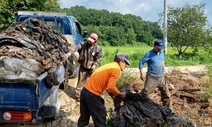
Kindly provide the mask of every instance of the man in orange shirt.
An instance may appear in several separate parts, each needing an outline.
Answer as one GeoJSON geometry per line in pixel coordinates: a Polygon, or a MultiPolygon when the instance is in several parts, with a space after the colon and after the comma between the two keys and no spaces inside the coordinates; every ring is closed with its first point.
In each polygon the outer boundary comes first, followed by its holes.
{"type": "Polygon", "coordinates": [[[106,109],[104,105],[104,100],[101,96],[105,89],[109,95],[120,96],[121,98],[125,98],[126,97],[126,93],[125,92],[121,92],[117,89],[116,84],[117,81],[125,67],[130,64],[128,60],[128,56],[122,53],[118,53],[115,57],[114,61],[110,63],[104,65],[95,70],[94,72],[86,83],[84,87],[81,92],[80,99],[80,116],[78,120],[78,127],[83,127],[87,125],[88,125],[90,117],[91,116],[93,120],[94,124],[95,127],[105,127],[106,125],[106,109]]]}

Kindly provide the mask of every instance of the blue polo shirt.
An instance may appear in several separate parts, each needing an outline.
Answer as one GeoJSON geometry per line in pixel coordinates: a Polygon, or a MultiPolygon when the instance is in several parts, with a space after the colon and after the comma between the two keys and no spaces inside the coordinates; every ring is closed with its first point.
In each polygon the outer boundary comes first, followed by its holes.
{"type": "Polygon", "coordinates": [[[155,75],[159,76],[163,75],[164,71],[163,73],[163,65],[164,57],[164,53],[162,50],[159,54],[159,55],[153,50],[151,50],[147,52],[144,56],[139,62],[139,69],[142,69],[145,62],[147,62],[148,66],[147,72],[155,75]]]}

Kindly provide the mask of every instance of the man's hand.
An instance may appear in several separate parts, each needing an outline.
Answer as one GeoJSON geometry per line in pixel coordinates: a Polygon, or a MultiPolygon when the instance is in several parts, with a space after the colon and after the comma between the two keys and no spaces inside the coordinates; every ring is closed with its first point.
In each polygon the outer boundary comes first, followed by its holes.
{"type": "Polygon", "coordinates": [[[93,70],[97,69],[96,68],[96,65],[94,65],[90,68],[93,70]]]}
{"type": "Polygon", "coordinates": [[[120,98],[126,98],[126,92],[121,92],[119,95],[120,98]]]}
{"type": "Polygon", "coordinates": [[[73,61],[77,62],[79,58],[79,53],[78,52],[74,52],[73,55],[73,61]]]}
{"type": "Polygon", "coordinates": [[[142,75],[140,75],[140,78],[143,82],[144,80],[144,76],[142,75]]]}

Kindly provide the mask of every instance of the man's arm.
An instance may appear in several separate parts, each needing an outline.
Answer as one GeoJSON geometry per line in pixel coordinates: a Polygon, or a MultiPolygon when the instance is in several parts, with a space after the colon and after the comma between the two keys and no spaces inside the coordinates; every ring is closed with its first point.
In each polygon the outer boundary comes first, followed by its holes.
{"type": "Polygon", "coordinates": [[[143,68],[139,69],[140,75],[140,79],[144,81],[144,77],[143,74],[142,69],[143,68]]]}
{"type": "MultiPolygon", "coordinates": [[[[126,96],[126,92],[120,92],[117,96],[121,98],[125,98],[126,96]]],[[[111,94],[113,93],[107,93],[112,97],[110,98],[115,99],[115,95],[111,94]]]]}
{"type": "Polygon", "coordinates": [[[139,61],[139,69],[140,75],[140,79],[144,81],[143,71],[142,71],[144,63],[148,61],[149,59],[149,53],[146,53],[143,58],[139,61]]]}
{"type": "Polygon", "coordinates": [[[109,94],[111,94],[115,96],[119,96],[121,94],[121,96],[122,96],[121,92],[119,91],[116,85],[119,77],[121,75],[121,71],[118,69],[114,69],[113,73],[111,73],[109,79],[108,80],[108,84],[106,90],[109,94]]]}
{"type": "Polygon", "coordinates": [[[121,92],[118,96],[121,98],[125,98],[126,96],[126,92],[121,92]]]}
{"type": "Polygon", "coordinates": [[[98,65],[100,63],[100,59],[102,56],[102,48],[100,47],[96,47],[98,48],[97,51],[96,59],[93,64],[92,67],[92,69],[95,69],[98,65]]]}
{"type": "Polygon", "coordinates": [[[83,47],[85,47],[85,43],[87,42],[80,42],[77,46],[75,51],[78,51],[80,53],[83,47]]]}
{"type": "Polygon", "coordinates": [[[164,74],[165,72],[165,62],[163,60],[162,70],[163,68],[164,74]]]}

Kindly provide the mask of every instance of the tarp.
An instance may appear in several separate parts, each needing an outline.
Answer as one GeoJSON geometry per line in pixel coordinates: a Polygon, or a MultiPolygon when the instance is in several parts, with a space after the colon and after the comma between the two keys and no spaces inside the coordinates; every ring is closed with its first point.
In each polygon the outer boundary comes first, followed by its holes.
{"type": "Polygon", "coordinates": [[[112,113],[111,118],[111,127],[195,127],[195,125],[191,121],[187,119],[177,115],[170,110],[169,108],[159,105],[155,103],[150,99],[139,94],[140,93],[135,93],[127,92],[126,98],[124,100],[117,97],[115,99],[115,112],[117,113],[112,113]],[[124,103],[124,105],[118,105],[122,100],[124,103]]]}
{"type": "Polygon", "coordinates": [[[47,26],[45,23],[38,19],[29,18],[22,22],[18,23],[14,23],[5,31],[0,34],[0,79],[34,79],[46,71],[50,73],[54,73],[61,64],[67,64],[67,60],[70,55],[69,45],[65,37],[53,29],[47,26]]]}

